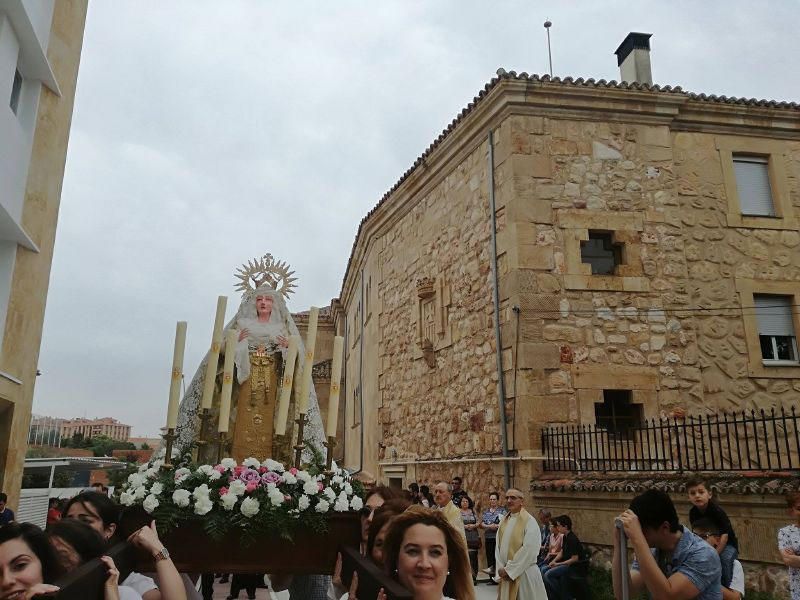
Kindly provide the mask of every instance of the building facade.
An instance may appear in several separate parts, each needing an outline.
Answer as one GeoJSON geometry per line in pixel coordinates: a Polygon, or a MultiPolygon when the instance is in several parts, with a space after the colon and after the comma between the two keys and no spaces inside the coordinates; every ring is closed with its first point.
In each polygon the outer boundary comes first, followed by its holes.
{"type": "MultiPolygon", "coordinates": [[[[552,477],[542,470],[554,441],[542,442],[546,427],[576,425],[603,431],[606,446],[597,456],[624,447],[630,427],[649,420],[679,423],[756,411],[800,411],[800,365],[797,342],[800,320],[800,110],[798,104],[700,95],[669,87],[507,73],[501,70],[361,222],[342,286],[337,324],[346,334],[346,466],[375,472],[379,479],[397,486],[461,477],[478,499],[505,485],[505,465],[512,485],[532,491],[538,501],[580,513],[585,540],[605,544],[612,512],[626,505],[632,491],[670,478],[652,474],[658,461],[626,465],[649,479],[636,485],[607,486],[609,478],[625,479],[630,473],[599,473],[594,493],[571,473],[577,447],[566,447],[552,477]]],[[[748,532],[743,559],[778,564],[773,528],[781,519],[780,498],[758,502],[738,498],[735,524],[748,532]]],[[[769,425],[786,430],[786,449],[764,446],[761,430],[745,429],[744,437],[762,452],[764,477],[791,457],[794,471],[775,474],[775,483],[744,486],[749,494],[777,493],[797,484],[800,446],[796,419],[769,425]]],[[[691,431],[693,448],[721,435],[710,430],[691,431]]],[[[619,465],[588,465],[598,471],[621,471],[619,465]]],[[[715,470],[734,469],[728,455],[715,470]]]]}
{"type": "Polygon", "coordinates": [[[2,337],[0,356],[0,488],[9,495],[10,505],[15,506],[21,481],[31,410],[63,176],[87,6],[87,0],[7,0],[0,5],[0,330],[2,337]]]}
{"type": "Polygon", "coordinates": [[[115,419],[108,417],[103,418],[89,419],[82,418],[63,420],[60,425],[60,433],[62,439],[71,438],[76,435],[80,435],[85,439],[100,436],[105,436],[115,440],[126,442],[130,440],[131,426],[123,424],[115,419]]]}

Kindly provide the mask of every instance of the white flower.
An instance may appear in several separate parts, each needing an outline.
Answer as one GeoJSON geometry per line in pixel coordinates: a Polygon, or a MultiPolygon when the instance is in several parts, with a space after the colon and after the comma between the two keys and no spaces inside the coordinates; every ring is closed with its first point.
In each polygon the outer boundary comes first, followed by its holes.
{"type": "Polygon", "coordinates": [[[319,500],[315,508],[316,512],[325,513],[329,511],[330,505],[327,501],[323,500],[319,500]]]}
{"type": "Polygon", "coordinates": [[[154,495],[150,494],[145,498],[142,506],[147,513],[152,513],[159,505],[159,501],[154,495]]]}
{"type": "Polygon", "coordinates": [[[308,495],[312,496],[316,495],[319,491],[317,483],[315,480],[310,480],[305,483],[303,487],[303,492],[308,495]]]}
{"type": "Polygon", "coordinates": [[[260,504],[258,500],[252,497],[248,497],[243,500],[240,507],[240,511],[244,516],[249,518],[255,515],[259,512],[260,504]]]}
{"type": "Polygon", "coordinates": [[[260,465],[266,468],[270,471],[283,472],[285,469],[284,465],[281,463],[272,459],[267,459],[260,465]]]}
{"type": "Polygon", "coordinates": [[[195,514],[201,515],[205,515],[213,509],[213,504],[208,496],[202,496],[196,499],[194,510],[195,514]]]}
{"type": "Polygon", "coordinates": [[[310,475],[307,471],[302,470],[297,472],[296,477],[299,481],[307,482],[311,480],[312,479],[310,475]]]}
{"type": "Polygon", "coordinates": [[[353,494],[353,489],[350,483],[346,481],[343,487],[344,490],[348,496],[352,496],[353,494]]]}
{"type": "Polygon", "coordinates": [[[184,489],[178,489],[173,492],[172,499],[175,505],[179,507],[185,507],[189,505],[189,500],[191,495],[189,491],[184,489]]]}
{"type": "Polygon", "coordinates": [[[237,462],[233,459],[231,458],[224,458],[220,463],[220,465],[226,469],[233,469],[237,466],[237,462]]]}
{"type": "Polygon", "coordinates": [[[298,506],[301,511],[304,511],[309,507],[310,503],[310,497],[304,494],[299,498],[298,505],[298,506]]]}
{"type": "Polygon", "coordinates": [[[242,465],[246,467],[258,469],[261,465],[260,461],[255,458],[251,457],[247,457],[242,463],[242,465]]]}
{"type": "MultiPolygon", "coordinates": [[[[157,470],[160,469],[163,465],[165,460],[161,459],[157,459],[149,466],[157,470]]],[[[163,449],[161,455],[163,456],[164,452],[163,449]]]]}
{"type": "Polygon", "coordinates": [[[202,498],[208,499],[210,491],[206,483],[196,487],[194,491],[192,492],[192,496],[197,500],[204,499],[202,498]]]}
{"type": "Polygon", "coordinates": [[[228,487],[229,493],[233,493],[237,496],[240,496],[244,494],[246,490],[246,484],[242,481],[237,479],[237,480],[232,481],[228,487]]]}
{"type": "Polygon", "coordinates": [[[338,512],[346,512],[349,508],[349,503],[346,495],[340,495],[337,499],[334,505],[334,510],[338,512]]]}
{"type": "Polygon", "coordinates": [[[150,492],[150,494],[156,496],[160,495],[163,491],[163,484],[159,482],[155,482],[151,487],[150,492]]]}
{"type": "Polygon", "coordinates": [[[138,472],[141,473],[147,471],[150,466],[148,463],[144,463],[138,467],[138,472]]]}
{"type": "Polygon", "coordinates": [[[180,484],[191,475],[190,469],[184,467],[176,470],[174,474],[175,483],[180,484]]]}
{"type": "Polygon", "coordinates": [[[159,473],[159,469],[152,467],[148,469],[147,469],[144,474],[148,479],[152,479],[157,477],[159,473]]]}
{"type": "Polygon", "coordinates": [[[350,506],[352,510],[356,511],[360,511],[363,507],[363,501],[360,496],[355,496],[351,499],[350,504],[350,506]]]}
{"type": "Polygon", "coordinates": [[[210,481],[214,481],[221,478],[221,473],[215,470],[213,470],[209,475],[209,479],[210,481]]]}
{"type": "Polygon", "coordinates": [[[332,488],[331,487],[327,487],[323,490],[323,494],[327,496],[330,501],[334,501],[336,498],[336,494],[332,488]]]}
{"type": "Polygon", "coordinates": [[[337,476],[333,476],[331,480],[333,484],[340,485],[344,482],[344,480],[341,476],[335,475],[337,476]]]}
{"type": "Polygon", "coordinates": [[[280,506],[284,501],[284,496],[282,492],[277,488],[273,488],[268,491],[268,496],[273,506],[280,506]]]}
{"type": "Polygon", "coordinates": [[[293,485],[297,483],[297,478],[289,472],[288,471],[283,474],[283,480],[286,484],[293,485]]]}
{"type": "Polygon", "coordinates": [[[216,472],[214,468],[210,465],[204,464],[197,468],[197,473],[199,473],[211,477],[212,473],[216,472]]]}
{"type": "Polygon", "coordinates": [[[123,492],[120,497],[120,503],[125,506],[130,506],[134,504],[135,499],[133,495],[127,492],[123,492]]]}
{"type": "Polygon", "coordinates": [[[223,507],[228,511],[232,510],[236,503],[238,498],[235,494],[229,493],[224,494],[220,497],[223,507]]]}
{"type": "Polygon", "coordinates": [[[140,500],[144,498],[147,494],[146,488],[143,486],[139,486],[141,487],[136,488],[132,493],[135,499],[140,500]]]}
{"type": "Polygon", "coordinates": [[[128,483],[131,488],[137,488],[143,485],[146,480],[146,476],[142,473],[131,473],[128,478],[128,483]]]}

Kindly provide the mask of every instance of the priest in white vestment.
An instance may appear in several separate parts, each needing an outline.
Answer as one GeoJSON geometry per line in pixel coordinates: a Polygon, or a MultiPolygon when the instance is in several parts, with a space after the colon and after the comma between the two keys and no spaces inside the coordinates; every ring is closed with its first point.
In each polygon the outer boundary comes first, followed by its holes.
{"type": "Polygon", "coordinates": [[[506,506],[508,512],[501,521],[497,536],[496,551],[496,573],[495,580],[499,583],[498,600],[547,600],[547,595],[541,573],[537,565],[537,558],[541,544],[541,531],[535,518],[524,509],[524,494],[519,490],[512,488],[506,492],[506,506]]]}

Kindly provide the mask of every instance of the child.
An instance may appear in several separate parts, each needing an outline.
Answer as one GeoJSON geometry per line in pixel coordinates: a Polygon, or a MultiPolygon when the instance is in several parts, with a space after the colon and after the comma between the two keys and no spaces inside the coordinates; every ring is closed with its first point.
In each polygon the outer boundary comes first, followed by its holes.
{"type": "MultiPolygon", "coordinates": [[[[743,567],[738,560],[733,560],[733,576],[730,585],[722,588],[723,600],[741,600],[745,594],[745,583],[743,567]]],[[[714,524],[708,518],[700,518],[692,526],[692,530],[694,534],[703,539],[712,547],[716,549],[719,543],[721,537],[714,524]]]]}
{"type": "Polygon", "coordinates": [[[687,482],[686,487],[689,500],[693,505],[689,513],[690,524],[693,526],[695,522],[702,518],[710,520],[716,528],[720,535],[716,549],[720,558],[722,571],[721,584],[725,587],[730,587],[733,575],[734,562],[738,557],[738,542],[729,518],[725,512],[714,499],[704,480],[699,478],[693,478],[687,482]]]}
{"type": "Polygon", "coordinates": [[[791,492],[786,497],[789,515],[794,519],[795,523],[780,529],[778,533],[778,545],[784,563],[789,569],[789,576],[791,595],[791,600],[800,600],[800,492],[791,492]]]}

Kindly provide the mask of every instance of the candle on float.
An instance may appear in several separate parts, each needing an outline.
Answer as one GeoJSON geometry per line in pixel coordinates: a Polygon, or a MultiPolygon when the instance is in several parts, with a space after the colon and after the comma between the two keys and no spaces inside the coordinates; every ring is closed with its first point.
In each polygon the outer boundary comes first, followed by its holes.
{"type": "Polygon", "coordinates": [[[234,368],[234,360],[239,333],[236,329],[231,329],[226,332],[225,339],[225,355],[223,371],[223,378],[220,401],[220,407],[218,429],[218,433],[223,433],[228,432],[230,415],[234,368]]]}
{"type": "Polygon", "coordinates": [[[304,358],[300,390],[300,397],[298,401],[298,409],[301,414],[306,414],[308,408],[309,396],[313,383],[312,379],[313,363],[315,348],[319,310],[317,307],[311,307],[309,315],[304,358]]]}
{"type": "Polygon", "coordinates": [[[227,296],[218,296],[217,308],[212,336],[211,346],[208,359],[201,404],[201,409],[207,409],[211,408],[219,358],[220,351],[223,340],[223,331],[227,300],[227,296]]]}
{"type": "Polygon", "coordinates": [[[299,336],[290,336],[289,341],[281,386],[281,394],[279,399],[275,429],[276,435],[285,435],[287,421],[293,383],[294,373],[300,340],[299,336]]]}
{"type": "Polygon", "coordinates": [[[185,348],[187,324],[184,320],[177,323],[171,377],[167,415],[167,421],[166,425],[167,429],[176,429],[180,395],[183,372],[183,365],[185,348]]]}
{"type": "Polygon", "coordinates": [[[340,389],[344,338],[341,336],[336,336],[334,340],[331,373],[331,380],[328,407],[327,424],[326,433],[328,437],[336,437],[338,420],[340,389]]]}

